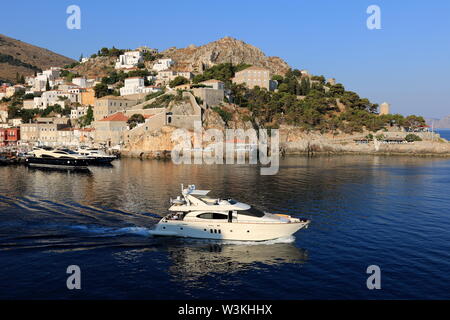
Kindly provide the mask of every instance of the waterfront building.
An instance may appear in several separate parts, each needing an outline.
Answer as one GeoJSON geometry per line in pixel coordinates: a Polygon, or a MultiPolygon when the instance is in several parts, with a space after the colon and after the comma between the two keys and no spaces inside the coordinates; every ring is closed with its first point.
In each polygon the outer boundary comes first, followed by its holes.
{"type": "Polygon", "coordinates": [[[14,128],[0,128],[0,146],[8,146],[17,145],[17,144],[20,139],[20,128],[16,127],[12,127],[14,128]]]}
{"type": "Polygon", "coordinates": [[[92,126],[95,130],[94,141],[98,143],[105,143],[109,147],[118,145],[123,142],[123,135],[126,130],[128,130],[128,124],[127,122],[129,118],[121,112],[117,112],[107,117],[97,121],[94,121],[92,126]]]}
{"type": "Polygon", "coordinates": [[[56,146],[58,143],[58,130],[69,127],[67,124],[49,123],[37,123],[28,123],[20,125],[21,139],[22,142],[29,143],[41,144],[49,146],[56,146]]]}

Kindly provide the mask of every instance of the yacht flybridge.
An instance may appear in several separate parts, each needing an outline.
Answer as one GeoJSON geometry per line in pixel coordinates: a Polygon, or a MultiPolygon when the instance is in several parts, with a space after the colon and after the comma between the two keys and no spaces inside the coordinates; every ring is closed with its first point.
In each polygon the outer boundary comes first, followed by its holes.
{"type": "Polygon", "coordinates": [[[262,241],[286,237],[290,236],[303,228],[307,228],[310,220],[294,218],[288,215],[274,214],[261,211],[247,204],[231,199],[214,199],[207,196],[210,190],[196,190],[195,185],[189,185],[187,189],[182,186],[182,195],[171,201],[170,213],[159,221],[151,233],[156,236],[167,236],[210,239],[225,240],[256,241],[262,241]]]}

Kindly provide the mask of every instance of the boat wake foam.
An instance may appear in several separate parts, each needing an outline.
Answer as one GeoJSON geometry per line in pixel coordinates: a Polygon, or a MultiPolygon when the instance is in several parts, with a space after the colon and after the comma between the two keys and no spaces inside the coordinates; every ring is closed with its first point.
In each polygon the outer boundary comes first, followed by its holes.
{"type": "Polygon", "coordinates": [[[151,230],[147,228],[141,227],[125,227],[117,229],[117,228],[106,227],[98,226],[79,225],[77,226],[71,226],[68,228],[78,230],[84,232],[99,234],[105,236],[117,236],[129,234],[134,235],[147,236],[151,236],[151,230]]]}

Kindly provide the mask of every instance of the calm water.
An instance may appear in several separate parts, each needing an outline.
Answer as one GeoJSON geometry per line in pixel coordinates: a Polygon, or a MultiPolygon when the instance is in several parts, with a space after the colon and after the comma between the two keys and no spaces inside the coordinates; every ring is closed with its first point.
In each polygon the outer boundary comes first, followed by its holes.
{"type": "Polygon", "coordinates": [[[441,137],[445,139],[450,141],[450,130],[446,130],[440,129],[442,130],[436,130],[437,133],[440,134],[441,137]]]}
{"type": "Polygon", "coordinates": [[[360,156],[313,157],[295,157],[282,160],[279,174],[275,176],[260,176],[256,166],[178,166],[165,162],[124,159],[115,163],[113,168],[94,168],[90,174],[81,174],[33,170],[22,167],[0,167],[0,298],[79,298],[192,299],[196,298],[241,299],[367,299],[450,298],[450,198],[448,190],[450,183],[450,159],[360,156]],[[153,238],[148,235],[148,229],[166,212],[169,198],[178,195],[180,183],[194,183],[200,188],[215,190],[213,195],[234,197],[274,212],[313,219],[310,228],[299,232],[293,238],[265,243],[226,243],[192,240],[153,238]],[[75,292],[66,289],[66,267],[73,264],[79,265],[82,271],[82,290],[75,292]],[[373,264],[379,265],[382,272],[382,290],[368,290],[366,286],[366,267],[373,264]]]}

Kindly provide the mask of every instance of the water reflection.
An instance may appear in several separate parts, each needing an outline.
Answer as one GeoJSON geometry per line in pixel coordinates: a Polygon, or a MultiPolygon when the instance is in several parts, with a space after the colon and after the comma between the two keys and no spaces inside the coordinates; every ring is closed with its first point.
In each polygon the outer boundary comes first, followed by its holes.
{"type": "Polygon", "coordinates": [[[180,246],[167,247],[171,262],[169,272],[173,279],[179,281],[197,281],[206,276],[214,274],[232,274],[249,270],[260,269],[269,266],[280,266],[284,264],[302,264],[307,261],[308,255],[306,250],[297,248],[293,243],[267,243],[259,244],[255,243],[249,244],[242,243],[236,244],[228,243],[197,241],[193,241],[180,246]]]}

